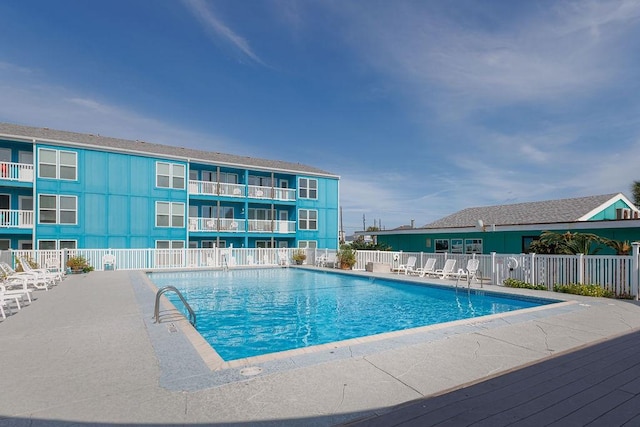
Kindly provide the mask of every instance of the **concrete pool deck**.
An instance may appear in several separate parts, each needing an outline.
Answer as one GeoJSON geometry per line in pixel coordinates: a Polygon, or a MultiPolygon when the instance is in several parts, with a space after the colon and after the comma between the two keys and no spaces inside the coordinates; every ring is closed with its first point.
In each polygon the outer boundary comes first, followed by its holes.
{"type": "MultiPolygon", "coordinates": [[[[612,420],[614,407],[619,425],[634,418],[640,391],[636,362],[640,338],[640,308],[636,302],[574,296],[485,285],[483,289],[566,300],[560,304],[424,329],[377,339],[350,342],[259,360],[249,360],[212,371],[211,349],[194,340],[188,321],[168,319],[157,325],[151,320],[155,293],[142,272],[110,271],[71,276],[51,290],[34,292],[34,302],[0,323],[0,364],[1,368],[0,426],[31,425],[179,425],[190,424],[329,425],[355,423],[382,425],[426,425],[427,419],[436,423],[506,425],[519,421],[539,426],[569,416],[558,409],[558,402],[574,400],[579,386],[589,383],[592,396],[603,396],[600,406],[592,404],[598,397],[582,400],[585,412],[570,406],[571,412],[593,420],[612,420]],[[532,396],[540,396],[546,385],[555,384],[553,400],[531,409],[532,396]],[[548,418],[540,423],[541,413],[548,418]]],[[[373,274],[388,279],[390,274],[373,274]]]]}

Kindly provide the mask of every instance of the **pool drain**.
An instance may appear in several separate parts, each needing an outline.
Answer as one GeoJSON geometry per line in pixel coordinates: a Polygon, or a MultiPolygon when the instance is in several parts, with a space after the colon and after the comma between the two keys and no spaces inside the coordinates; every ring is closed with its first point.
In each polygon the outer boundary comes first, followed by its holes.
{"type": "Polygon", "coordinates": [[[240,369],[240,374],[244,376],[252,376],[260,374],[263,370],[262,368],[258,367],[248,367],[241,370],[240,369]]]}

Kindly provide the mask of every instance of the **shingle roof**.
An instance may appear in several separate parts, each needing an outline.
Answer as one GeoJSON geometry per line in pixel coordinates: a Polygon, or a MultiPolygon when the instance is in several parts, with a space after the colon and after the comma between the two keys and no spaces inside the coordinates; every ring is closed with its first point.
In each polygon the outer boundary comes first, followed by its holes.
{"type": "Polygon", "coordinates": [[[425,225],[424,228],[446,228],[475,227],[480,219],[486,226],[493,225],[514,225],[573,222],[615,197],[621,193],[608,194],[584,197],[522,203],[507,205],[468,208],[425,225]]]}
{"type": "Polygon", "coordinates": [[[0,137],[19,137],[38,140],[44,142],[74,143],[97,147],[109,150],[122,150],[138,152],[153,155],[161,155],[188,159],[210,163],[223,164],[245,168],[257,168],[269,170],[280,170],[290,172],[298,172],[336,177],[336,175],[314,167],[302,164],[276,160],[272,160],[205,151],[138,141],[114,138],[91,134],[86,134],[43,128],[38,128],[6,123],[0,123],[0,137]]]}

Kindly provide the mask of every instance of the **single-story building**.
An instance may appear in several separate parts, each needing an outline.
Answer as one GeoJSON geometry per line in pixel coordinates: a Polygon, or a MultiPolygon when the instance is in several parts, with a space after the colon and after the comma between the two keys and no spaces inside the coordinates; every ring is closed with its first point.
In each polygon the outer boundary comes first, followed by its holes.
{"type": "MultiPolygon", "coordinates": [[[[389,230],[372,232],[368,230],[367,234],[376,235],[378,243],[389,245],[394,250],[431,253],[473,253],[488,254],[492,252],[501,253],[527,253],[529,245],[545,231],[561,233],[569,232],[592,233],[608,239],[622,241],[640,241],[640,210],[626,197],[621,193],[575,198],[494,206],[467,208],[419,228],[405,227],[389,230]]],[[[616,252],[609,248],[603,248],[598,254],[611,254],[616,252]]]]}

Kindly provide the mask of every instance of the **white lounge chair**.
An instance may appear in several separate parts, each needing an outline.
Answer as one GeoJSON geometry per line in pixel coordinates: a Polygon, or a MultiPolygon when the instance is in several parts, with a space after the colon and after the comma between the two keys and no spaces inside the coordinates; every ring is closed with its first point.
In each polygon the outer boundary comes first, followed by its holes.
{"type": "Polygon", "coordinates": [[[32,290],[28,288],[27,280],[23,278],[14,278],[10,279],[4,279],[0,285],[0,293],[1,293],[7,296],[19,296],[23,301],[25,296],[30,304],[32,302],[31,295],[32,290]]]}
{"type": "Polygon", "coordinates": [[[0,269],[5,275],[5,280],[10,280],[19,279],[26,280],[28,285],[40,290],[48,290],[53,284],[53,280],[39,274],[26,272],[17,272],[6,263],[0,263],[0,269]]]}
{"type": "Polygon", "coordinates": [[[469,287],[471,283],[471,280],[475,278],[477,281],[477,273],[479,266],[479,260],[474,258],[468,260],[467,265],[465,269],[459,269],[457,273],[455,274],[457,278],[456,287],[458,283],[463,277],[467,282],[469,287]]]}
{"type": "Polygon", "coordinates": [[[423,276],[428,275],[434,274],[435,270],[436,260],[437,262],[436,258],[428,258],[426,262],[423,266],[416,269],[415,272],[417,274],[421,277],[425,277],[423,276]]]}
{"type": "Polygon", "coordinates": [[[0,313],[3,319],[6,319],[6,314],[4,310],[4,307],[8,308],[11,314],[13,314],[13,312],[10,304],[15,302],[18,310],[20,310],[19,295],[5,295],[3,291],[0,288],[0,313]]]}
{"type": "Polygon", "coordinates": [[[405,275],[411,273],[415,272],[414,268],[417,261],[417,257],[415,256],[409,256],[406,263],[404,264],[400,264],[397,268],[393,270],[399,274],[403,271],[405,275]]]}
{"type": "Polygon", "coordinates": [[[454,259],[447,259],[442,269],[436,269],[433,274],[433,275],[440,278],[441,279],[452,277],[455,275],[454,271],[456,260],[454,259]]]}
{"type": "Polygon", "coordinates": [[[52,281],[54,285],[63,280],[63,276],[61,272],[51,272],[50,270],[43,268],[32,268],[28,260],[22,257],[18,257],[18,261],[19,261],[23,271],[25,272],[43,276],[52,281]]]}

